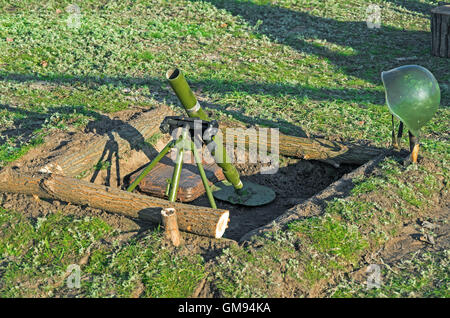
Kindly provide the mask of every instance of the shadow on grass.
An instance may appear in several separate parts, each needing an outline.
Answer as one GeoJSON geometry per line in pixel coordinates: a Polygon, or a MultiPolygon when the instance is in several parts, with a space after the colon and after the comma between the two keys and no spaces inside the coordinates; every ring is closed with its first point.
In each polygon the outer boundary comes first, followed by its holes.
{"type": "Polygon", "coordinates": [[[415,0],[386,0],[386,1],[394,4],[400,7],[402,7],[408,10],[409,11],[425,15],[428,17],[430,14],[431,9],[432,9],[437,6],[426,3],[425,3],[415,0]]]}
{"type": "MultiPolygon", "coordinates": [[[[144,136],[137,130],[126,122],[119,119],[112,119],[107,116],[80,106],[64,106],[48,108],[47,113],[42,113],[2,104],[0,104],[0,111],[4,110],[22,115],[23,118],[14,119],[13,129],[8,129],[0,132],[0,142],[4,142],[13,138],[17,138],[12,146],[19,147],[23,143],[29,142],[34,136],[36,130],[44,127],[44,126],[54,113],[66,114],[73,114],[74,112],[88,116],[94,119],[87,124],[84,130],[86,133],[90,132],[94,132],[99,135],[105,135],[109,138],[98,161],[98,165],[89,181],[94,183],[101,169],[106,169],[105,185],[110,186],[113,181],[118,187],[121,183],[121,177],[119,161],[118,144],[112,132],[117,132],[120,137],[128,141],[132,150],[139,150],[144,152],[149,161],[154,157],[156,150],[146,142],[144,136]],[[117,180],[111,180],[111,168],[115,162],[117,180]],[[133,136],[132,140],[129,136],[133,136]]],[[[57,148],[64,146],[66,142],[63,141],[57,148]]]]}
{"type": "MultiPolygon", "coordinates": [[[[384,104],[384,92],[368,89],[360,89],[344,88],[340,89],[330,88],[317,88],[309,86],[276,83],[276,84],[253,82],[237,82],[225,80],[209,79],[192,79],[187,76],[187,80],[194,91],[198,89],[212,93],[226,94],[236,92],[244,92],[250,94],[257,94],[275,96],[292,96],[301,100],[307,99],[323,101],[345,101],[357,103],[363,103],[384,104]]],[[[149,86],[151,91],[158,91],[151,96],[160,103],[167,103],[168,99],[174,98],[173,92],[162,91],[161,87],[168,84],[162,78],[146,77],[138,78],[134,77],[84,76],[73,76],[60,74],[48,76],[29,74],[0,73],[0,81],[10,81],[22,83],[31,82],[45,82],[67,84],[83,84],[92,89],[96,89],[101,85],[112,85],[116,87],[130,87],[149,86]]],[[[305,137],[306,135],[301,128],[275,116],[274,120],[266,119],[244,115],[241,110],[228,109],[230,105],[221,105],[202,102],[206,110],[211,109],[218,110],[223,113],[248,124],[254,124],[279,128],[285,133],[305,137]]],[[[178,101],[174,103],[179,105],[178,101]]]]}
{"type": "MultiPolygon", "coordinates": [[[[244,81],[238,82],[234,81],[211,79],[195,79],[189,78],[187,74],[187,79],[193,90],[199,87],[201,87],[212,93],[219,93],[223,94],[237,91],[244,92],[251,94],[259,94],[275,96],[291,95],[299,98],[308,97],[315,100],[331,101],[338,100],[361,102],[379,103],[383,103],[384,99],[384,93],[375,91],[373,89],[331,88],[319,88],[307,86],[279,83],[265,83],[244,81]]],[[[53,75],[48,75],[22,74],[0,72],[0,81],[10,81],[22,83],[29,82],[38,82],[42,81],[56,83],[79,83],[84,84],[95,90],[99,85],[112,85],[116,87],[147,86],[158,88],[167,83],[163,78],[145,77],[140,78],[124,76],[116,77],[104,76],[100,77],[96,76],[76,76],[59,74],[53,75]]],[[[156,100],[160,101],[157,96],[153,96],[156,100]]]]}
{"type": "MultiPolygon", "coordinates": [[[[273,41],[287,45],[299,51],[317,55],[329,61],[345,74],[379,85],[381,84],[380,72],[400,65],[394,58],[422,54],[424,46],[429,46],[429,32],[419,31],[405,31],[387,26],[375,30],[369,29],[364,21],[346,22],[316,16],[269,4],[259,5],[248,1],[228,0],[204,0],[220,9],[224,9],[236,16],[240,16],[256,29],[256,33],[265,35],[273,41]],[[331,48],[330,43],[353,49],[352,54],[344,54],[331,48]],[[323,40],[315,43],[311,39],[323,40]]],[[[300,100],[337,101],[346,101],[356,103],[368,103],[384,105],[384,94],[381,90],[344,88],[319,88],[306,85],[296,85],[285,83],[267,83],[190,78],[188,73],[187,78],[194,91],[199,88],[210,93],[226,94],[237,92],[275,96],[292,96],[300,100]]],[[[162,69],[160,78],[151,77],[103,76],[76,76],[61,74],[42,76],[31,74],[20,74],[0,72],[0,81],[10,81],[23,82],[44,81],[58,83],[82,83],[93,89],[105,84],[121,87],[149,86],[151,90],[159,93],[151,96],[159,102],[165,103],[173,97],[173,93],[160,88],[165,85],[162,69]]],[[[218,110],[248,124],[256,124],[282,128],[287,133],[304,136],[304,132],[294,125],[276,116],[277,108],[273,110],[275,120],[269,120],[245,115],[241,110],[229,105],[204,104],[205,106],[218,110]]],[[[391,0],[391,2],[419,12],[425,12],[432,6],[415,1],[403,1],[391,0]]],[[[437,72],[437,78],[444,75],[437,72]]],[[[305,10],[312,10],[306,6],[305,10]]]]}
{"type": "MultiPolygon", "coordinates": [[[[365,21],[349,22],[320,17],[310,14],[276,6],[271,4],[256,4],[249,1],[233,0],[190,0],[195,2],[200,1],[210,3],[220,9],[226,10],[235,16],[240,16],[256,29],[256,32],[265,35],[271,40],[289,46],[298,51],[316,55],[326,59],[347,75],[356,77],[374,84],[380,85],[380,72],[399,66],[395,58],[422,54],[424,47],[429,46],[431,36],[429,32],[419,31],[407,31],[383,25],[380,29],[369,29],[365,21]],[[331,48],[330,43],[353,49],[354,53],[350,54],[339,53],[331,48]],[[311,42],[312,39],[321,40],[316,42],[311,42]]],[[[432,6],[414,1],[390,1],[396,3],[404,3],[407,9],[425,13],[432,6]]],[[[308,11],[314,8],[303,8],[308,11]]]]}

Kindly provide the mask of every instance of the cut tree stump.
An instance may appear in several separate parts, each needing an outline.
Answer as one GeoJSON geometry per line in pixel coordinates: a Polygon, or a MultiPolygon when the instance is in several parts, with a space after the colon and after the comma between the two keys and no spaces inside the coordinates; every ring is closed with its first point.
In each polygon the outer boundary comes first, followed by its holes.
{"type": "Polygon", "coordinates": [[[432,17],[431,18],[432,42],[432,55],[439,57],[450,58],[450,5],[444,5],[438,7],[431,10],[432,17]]]}
{"type": "Polygon", "coordinates": [[[215,209],[172,202],[158,198],[132,193],[114,188],[95,184],[85,181],[59,175],[44,173],[24,173],[14,168],[6,168],[0,171],[0,192],[10,192],[37,196],[46,199],[53,199],[80,205],[84,205],[134,218],[138,218],[156,223],[161,223],[161,208],[174,208],[177,212],[178,225],[180,230],[214,238],[221,238],[227,226],[229,219],[229,210],[215,209]]]}
{"type": "Polygon", "coordinates": [[[177,221],[177,217],[176,210],[173,208],[165,208],[161,210],[162,223],[164,227],[165,231],[166,238],[170,240],[175,247],[177,247],[181,245],[182,239],[179,230],[177,221]]]}

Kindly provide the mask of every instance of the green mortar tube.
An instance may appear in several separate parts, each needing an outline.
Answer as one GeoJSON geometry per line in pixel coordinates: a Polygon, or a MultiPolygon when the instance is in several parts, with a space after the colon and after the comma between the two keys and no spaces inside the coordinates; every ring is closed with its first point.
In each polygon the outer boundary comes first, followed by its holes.
{"type": "MultiPolygon", "coordinates": [[[[179,69],[171,69],[166,73],[166,77],[169,83],[183,106],[187,112],[188,116],[192,118],[198,118],[202,120],[209,121],[210,119],[202,108],[194,95],[182,73],[179,69]]],[[[231,161],[227,155],[223,142],[217,135],[213,139],[217,146],[212,152],[213,157],[214,156],[217,163],[222,170],[227,181],[231,183],[236,190],[242,189],[243,187],[239,174],[235,167],[231,163],[231,161]]]]}
{"type": "Polygon", "coordinates": [[[181,173],[184,155],[184,151],[188,130],[184,129],[180,138],[181,142],[177,147],[178,151],[177,150],[177,155],[170,186],[169,193],[168,197],[170,202],[175,202],[179,187],[181,173]]]}

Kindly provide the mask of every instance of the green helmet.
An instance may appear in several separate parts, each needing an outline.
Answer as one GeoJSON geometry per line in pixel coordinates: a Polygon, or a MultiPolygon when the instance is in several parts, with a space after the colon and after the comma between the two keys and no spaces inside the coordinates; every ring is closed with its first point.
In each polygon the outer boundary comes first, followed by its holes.
{"type": "Polygon", "coordinates": [[[406,65],[381,73],[382,80],[385,88],[386,95],[386,99],[390,112],[403,122],[411,132],[414,135],[418,136],[421,127],[425,125],[433,116],[436,112],[440,103],[440,91],[438,83],[432,73],[425,68],[417,65],[406,65]]]}

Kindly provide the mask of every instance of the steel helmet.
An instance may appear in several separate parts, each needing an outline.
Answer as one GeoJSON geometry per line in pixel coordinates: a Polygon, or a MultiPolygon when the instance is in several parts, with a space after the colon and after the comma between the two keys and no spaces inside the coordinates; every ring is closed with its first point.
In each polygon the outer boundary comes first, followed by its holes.
{"type": "Polygon", "coordinates": [[[425,68],[417,65],[405,65],[381,73],[381,77],[385,88],[386,95],[386,99],[390,112],[403,122],[413,135],[418,136],[421,127],[425,125],[435,114],[440,103],[440,89],[437,81],[431,72],[425,68]]]}

